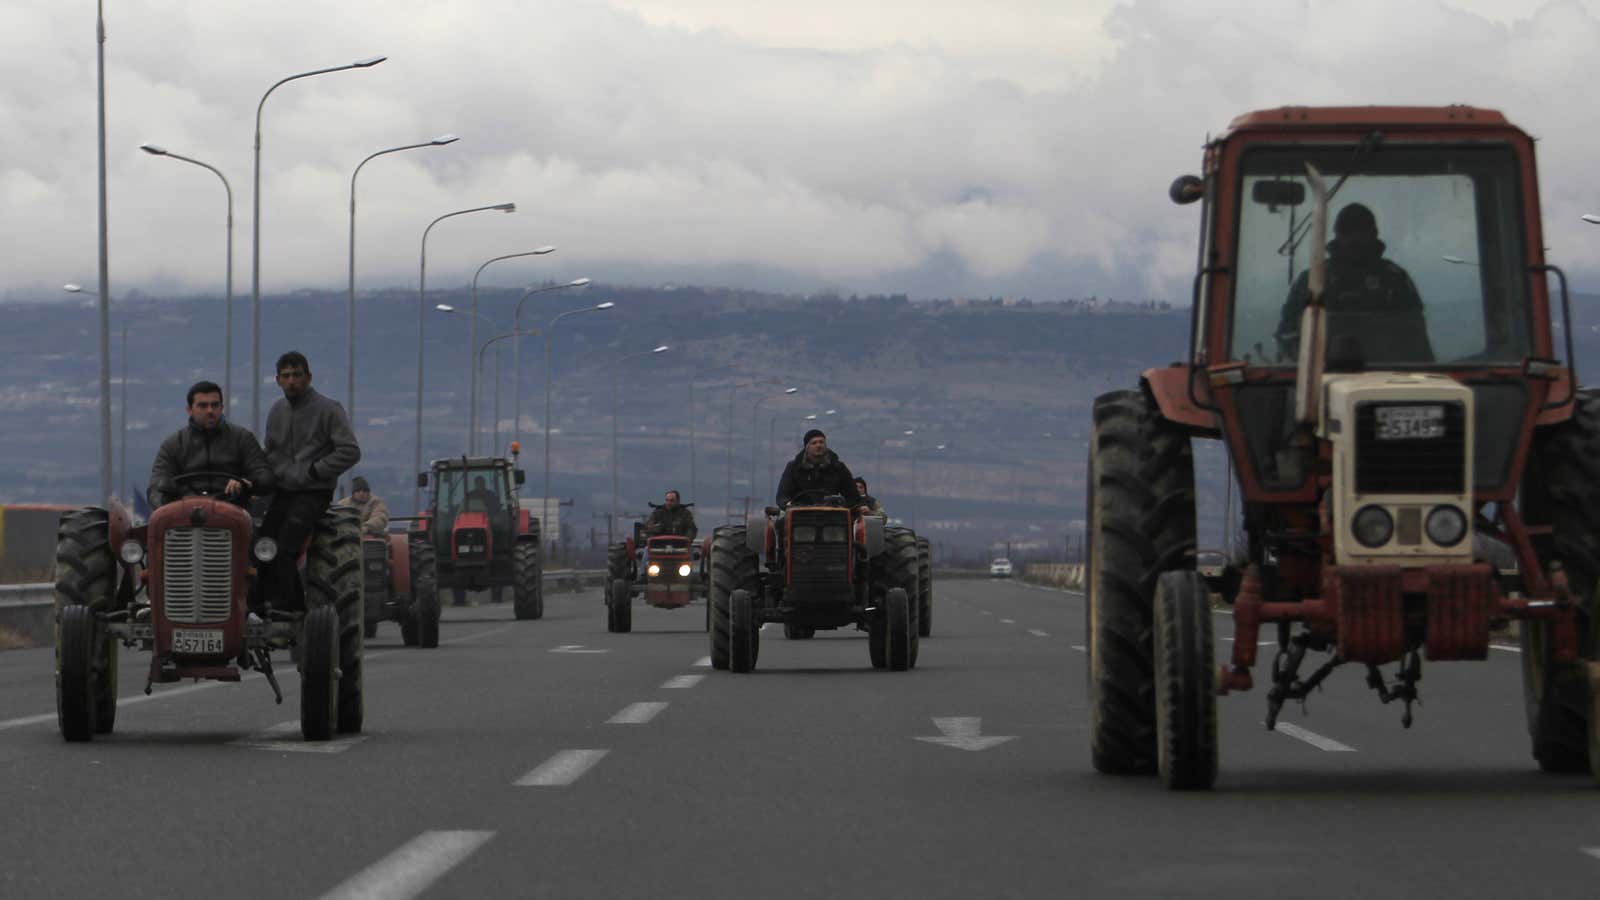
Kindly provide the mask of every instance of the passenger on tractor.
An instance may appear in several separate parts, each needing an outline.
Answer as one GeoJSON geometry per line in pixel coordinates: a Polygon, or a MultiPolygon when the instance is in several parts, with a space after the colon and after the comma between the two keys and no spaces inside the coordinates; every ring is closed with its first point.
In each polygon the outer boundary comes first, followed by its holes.
{"type": "Polygon", "coordinates": [[[879,500],[868,493],[868,485],[864,478],[858,476],[853,480],[861,498],[862,504],[867,510],[866,515],[878,516],[887,518],[887,512],[879,500]]]}
{"type": "Polygon", "coordinates": [[[850,470],[827,445],[826,435],[820,429],[811,429],[804,434],[803,449],[786,465],[778,487],[776,501],[779,508],[786,507],[801,495],[839,495],[850,508],[862,508],[862,499],[850,470]]]}
{"type": "Polygon", "coordinates": [[[686,536],[692,542],[697,534],[697,528],[692,511],[688,507],[681,504],[679,491],[668,489],[665,494],[663,504],[653,509],[644,527],[645,534],[649,536],[664,535],[675,535],[686,536]]]}
{"type": "Polygon", "coordinates": [[[386,534],[389,521],[389,515],[385,502],[372,494],[369,482],[363,476],[357,476],[352,479],[350,497],[338,501],[334,506],[355,508],[361,516],[363,536],[381,537],[386,534]]]}
{"type": "Polygon", "coordinates": [[[274,491],[275,477],[255,436],[247,429],[225,420],[223,390],[212,381],[199,381],[189,388],[186,398],[188,424],[163,441],[153,463],[146,495],[153,509],[195,493],[218,494],[236,504],[244,505],[251,494],[266,494],[274,491]],[[199,473],[219,473],[213,476],[177,479],[199,473]]]}
{"type": "MultiPolygon", "coordinates": [[[[1376,364],[1426,364],[1434,361],[1422,300],[1410,275],[1399,265],[1383,256],[1387,245],[1380,240],[1375,214],[1362,203],[1351,203],[1342,208],[1334,221],[1334,238],[1329,242],[1324,293],[1327,316],[1327,344],[1330,368],[1358,368],[1376,364]]],[[[1309,270],[1298,275],[1284,305],[1277,333],[1281,360],[1297,359],[1302,313],[1310,298],[1309,270]]]]}
{"type": "Polygon", "coordinates": [[[312,389],[312,374],[306,356],[295,350],[281,355],[276,364],[276,380],[285,397],[272,405],[267,418],[265,452],[277,481],[277,490],[266,512],[259,534],[273,537],[282,550],[262,573],[262,582],[275,602],[289,609],[304,609],[303,587],[296,568],[300,550],[309,537],[316,521],[330,507],[339,477],[360,460],[361,452],[343,406],[312,389]]]}

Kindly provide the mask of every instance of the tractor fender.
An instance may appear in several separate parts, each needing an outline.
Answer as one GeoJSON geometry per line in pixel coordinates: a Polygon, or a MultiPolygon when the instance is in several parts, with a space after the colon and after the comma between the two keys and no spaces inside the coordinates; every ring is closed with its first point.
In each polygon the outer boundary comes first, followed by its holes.
{"type": "Polygon", "coordinates": [[[746,548],[753,554],[759,555],[766,551],[768,543],[768,536],[771,530],[771,523],[763,518],[758,524],[753,523],[746,528],[745,535],[746,548]]]}
{"type": "Polygon", "coordinates": [[[869,557],[875,557],[883,552],[885,544],[884,535],[886,523],[886,519],[879,516],[863,516],[860,520],[862,524],[862,545],[869,557]]]}
{"type": "Polygon", "coordinates": [[[1207,402],[1210,397],[1209,383],[1205,372],[1180,363],[1163,368],[1146,370],[1142,375],[1143,385],[1158,407],[1163,418],[1192,433],[1214,436],[1221,436],[1216,414],[1197,405],[1191,395],[1189,379],[1194,378],[1194,395],[1207,402]]]}
{"type": "Polygon", "coordinates": [[[395,595],[410,595],[410,536],[406,534],[388,534],[391,589],[395,595]]]}

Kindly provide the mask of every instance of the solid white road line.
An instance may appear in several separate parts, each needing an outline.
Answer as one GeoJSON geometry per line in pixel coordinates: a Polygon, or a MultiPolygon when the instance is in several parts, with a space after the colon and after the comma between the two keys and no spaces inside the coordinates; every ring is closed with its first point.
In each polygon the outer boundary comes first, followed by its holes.
{"type": "Polygon", "coordinates": [[[669,705],[664,702],[637,702],[631,704],[607,720],[607,724],[619,724],[638,725],[647,724],[669,705]]]}
{"type": "Polygon", "coordinates": [[[660,687],[663,689],[685,689],[694,687],[703,680],[706,676],[698,674],[676,676],[663,683],[660,687]]]}
{"type": "Polygon", "coordinates": [[[538,767],[515,781],[515,786],[540,786],[557,787],[570,785],[600,761],[610,751],[603,749],[581,749],[560,751],[538,767]]]}
{"type": "MultiPolygon", "coordinates": [[[[118,703],[119,708],[131,705],[178,696],[219,687],[227,682],[208,681],[189,685],[167,689],[158,689],[150,695],[142,694],[119,698],[118,703]]],[[[0,730],[46,722],[53,722],[57,720],[57,714],[53,712],[8,720],[0,721],[0,730]]]]}
{"type": "Polygon", "coordinates": [[[1355,752],[1355,748],[1289,723],[1278,722],[1275,727],[1277,732],[1302,741],[1322,750],[1332,752],[1355,752]]]}
{"type": "Polygon", "coordinates": [[[1048,633],[1039,629],[1029,629],[1029,633],[1035,636],[1043,638],[1049,637],[1048,633]]]}
{"type": "Polygon", "coordinates": [[[478,639],[509,630],[517,626],[513,623],[507,625],[444,641],[440,641],[440,645],[462,643],[478,639]]]}
{"type": "Polygon", "coordinates": [[[709,656],[705,656],[700,658],[693,663],[693,667],[711,667],[711,660],[709,656]]]}
{"type": "Polygon", "coordinates": [[[469,856],[494,836],[493,831],[427,831],[408,842],[382,859],[353,876],[323,896],[322,900],[406,900],[420,895],[442,876],[469,856]]]}

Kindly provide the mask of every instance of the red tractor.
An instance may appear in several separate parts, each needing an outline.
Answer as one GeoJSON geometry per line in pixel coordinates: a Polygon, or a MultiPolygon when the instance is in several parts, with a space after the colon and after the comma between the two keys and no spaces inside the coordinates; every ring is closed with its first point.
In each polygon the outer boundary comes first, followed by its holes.
{"type": "Polygon", "coordinates": [[[515,465],[520,449],[518,442],[511,442],[512,459],[463,456],[433,460],[429,472],[417,474],[418,487],[431,487],[428,510],[413,522],[410,538],[433,547],[436,588],[451,590],[455,605],[465,605],[467,590],[490,589],[493,602],[500,602],[506,586],[512,589],[516,619],[539,619],[543,614],[540,522],[519,504],[517,491],[525,482],[525,472],[515,465]]]}
{"type": "Polygon", "coordinates": [[[707,565],[711,543],[709,538],[697,541],[682,535],[643,535],[643,524],[635,522],[633,536],[608,548],[607,621],[608,632],[631,632],[633,595],[641,594],[649,606],[666,609],[679,609],[697,599],[707,600],[705,627],[710,628],[709,573],[707,565]]]}
{"type": "Polygon", "coordinates": [[[1595,591],[1600,562],[1600,394],[1576,389],[1566,277],[1545,261],[1533,140],[1495,111],[1453,105],[1445,108],[1285,108],[1244,114],[1205,146],[1202,173],[1173,182],[1172,199],[1200,204],[1200,243],[1188,360],[1144,373],[1138,389],[1105,394],[1095,402],[1088,475],[1088,663],[1092,761],[1104,773],[1158,772],[1169,788],[1210,788],[1217,773],[1216,695],[1251,689],[1262,627],[1277,645],[1268,680],[1266,725],[1272,728],[1285,701],[1303,699],[1340,665],[1355,664],[1382,702],[1400,701],[1409,727],[1423,661],[1485,660],[1494,628],[1517,620],[1533,756],[1544,771],[1600,771],[1595,591]],[[1208,579],[1198,571],[1192,442],[1196,437],[1224,440],[1243,500],[1242,543],[1223,572],[1208,579]],[[1234,639],[1226,663],[1213,663],[1212,592],[1233,609],[1234,639]],[[1310,654],[1326,655],[1308,674],[1301,670],[1310,654]],[[1560,283],[1559,306],[1551,300],[1551,274],[1560,283]]]}
{"type": "Polygon", "coordinates": [[[710,642],[712,667],[746,673],[756,667],[762,623],[781,622],[789,639],[808,639],[818,630],[853,626],[868,633],[869,657],[873,667],[903,672],[915,666],[919,649],[919,554],[915,535],[908,529],[886,528],[883,517],[864,516],[846,506],[842,496],[800,496],[787,509],[767,508],[765,518],[752,526],[722,526],[714,530],[711,547],[710,642]]]}
{"type": "MultiPolygon", "coordinates": [[[[271,652],[286,649],[294,652],[301,678],[301,730],[307,740],[327,740],[336,733],[359,733],[363,724],[361,538],[359,516],[354,509],[330,508],[323,514],[304,548],[280,548],[271,537],[259,536],[248,510],[219,498],[198,494],[159,507],[145,524],[134,524],[122,506],[81,508],[61,515],[56,550],[56,676],[58,723],[66,741],[84,741],[113,730],[117,706],[117,646],[150,650],[151,661],[145,687],[188,679],[239,681],[243,670],[261,671],[281,704],[283,697],[274,674],[271,652]],[[278,607],[284,598],[261,596],[263,616],[252,615],[247,601],[262,588],[256,569],[285,552],[303,554],[304,611],[278,607]]],[[[199,471],[177,477],[182,489],[240,476],[199,471]]]]}
{"type": "MultiPolygon", "coordinates": [[[[385,620],[398,622],[405,646],[437,647],[441,612],[435,577],[434,551],[431,544],[403,532],[392,532],[380,537],[366,536],[362,542],[365,609],[364,626],[366,639],[375,637],[380,623],[385,620]]],[[[404,517],[396,517],[393,521],[410,521],[404,517]]]]}

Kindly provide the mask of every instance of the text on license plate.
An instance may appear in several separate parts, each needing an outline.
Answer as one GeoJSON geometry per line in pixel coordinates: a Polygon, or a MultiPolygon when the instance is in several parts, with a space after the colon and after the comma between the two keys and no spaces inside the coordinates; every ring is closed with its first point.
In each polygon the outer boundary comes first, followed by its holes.
{"type": "Polygon", "coordinates": [[[1377,439],[1382,440],[1405,440],[1442,438],[1445,433],[1444,406],[1431,405],[1427,406],[1401,406],[1381,407],[1376,410],[1377,439]]]}
{"type": "Polygon", "coordinates": [[[225,653],[224,632],[220,630],[175,629],[172,632],[172,652],[184,654],[206,654],[215,655],[225,653]]]}

